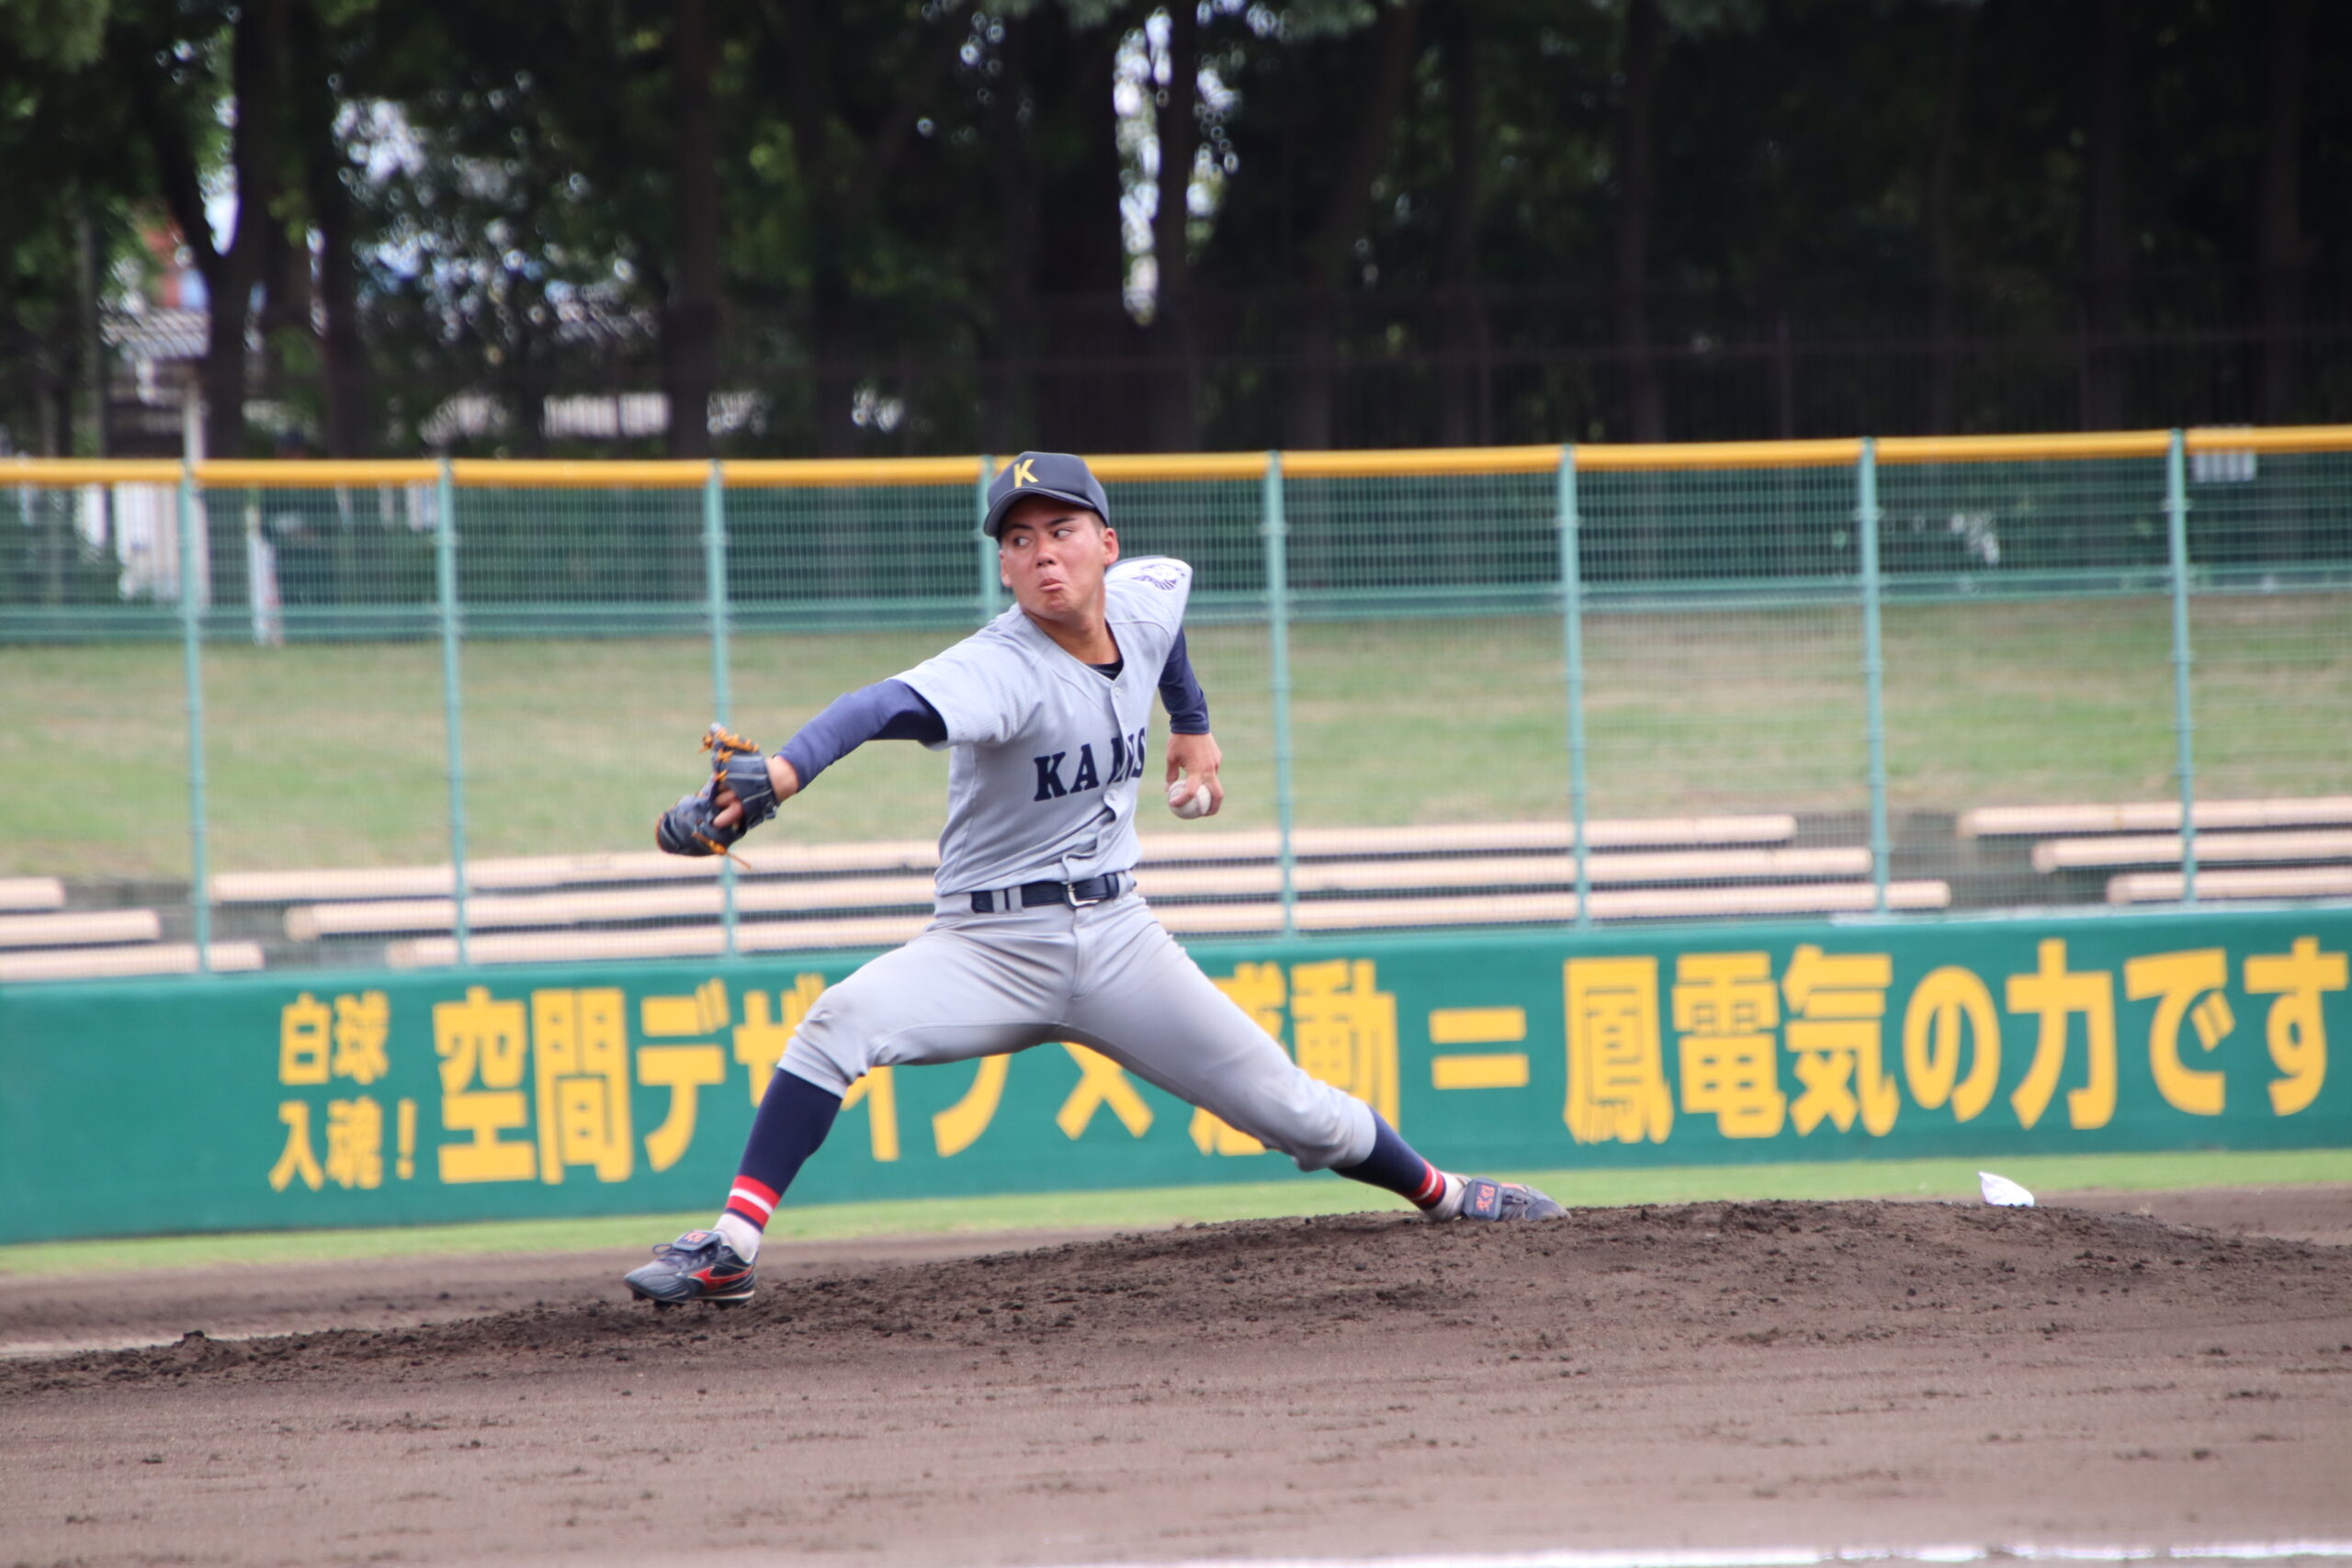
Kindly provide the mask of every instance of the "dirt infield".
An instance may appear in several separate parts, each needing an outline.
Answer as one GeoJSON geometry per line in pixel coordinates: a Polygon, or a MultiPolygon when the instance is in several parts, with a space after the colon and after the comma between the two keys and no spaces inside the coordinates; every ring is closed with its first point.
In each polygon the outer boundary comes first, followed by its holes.
{"type": "Polygon", "coordinates": [[[969,1254],[1002,1239],[778,1252],[748,1310],[656,1313],[620,1302],[611,1258],[434,1260],[73,1281],[0,1280],[0,1472],[8,1502],[0,1563],[670,1562],[1013,1563],[1592,1548],[2201,1542],[2352,1536],[2352,1189],[2094,1199],[2024,1212],[1921,1203],[1722,1203],[1581,1211],[1551,1226],[1431,1226],[1388,1215],[1234,1224],[969,1254]],[[42,1355],[38,1346],[151,1337],[166,1324],[205,1331],[158,1348],[42,1355]]]}

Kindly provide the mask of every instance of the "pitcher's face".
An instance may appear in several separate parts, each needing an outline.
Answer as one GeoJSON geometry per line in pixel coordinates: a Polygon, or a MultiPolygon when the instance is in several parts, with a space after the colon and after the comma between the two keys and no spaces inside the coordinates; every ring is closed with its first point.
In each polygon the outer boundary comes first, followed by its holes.
{"type": "Polygon", "coordinates": [[[1104,572],[1119,557],[1116,533],[1091,510],[1048,497],[1031,496],[1016,503],[1006,514],[999,532],[1001,578],[1022,609],[1035,620],[1064,621],[1100,612],[1104,602],[1104,572]]]}

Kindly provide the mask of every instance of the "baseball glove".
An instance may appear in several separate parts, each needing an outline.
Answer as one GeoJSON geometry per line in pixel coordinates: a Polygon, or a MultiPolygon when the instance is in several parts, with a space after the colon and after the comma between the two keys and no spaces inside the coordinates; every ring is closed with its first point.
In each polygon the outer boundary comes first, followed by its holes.
{"type": "Polygon", "coordinates": [[[699,790],[683,796],[658,819],[656,838],[659,848],[673,855],[700,856],[729,852],[744,833],[775,816],[778,804],[768,776],[765,753],[754,743],[713,722],[701,743],[712,756],[712,778],[699,790]],[[722,784],[742,806],[742,816],[730,826],[721,827],[715,820],[722,807],[718,794],[722,784]]]}

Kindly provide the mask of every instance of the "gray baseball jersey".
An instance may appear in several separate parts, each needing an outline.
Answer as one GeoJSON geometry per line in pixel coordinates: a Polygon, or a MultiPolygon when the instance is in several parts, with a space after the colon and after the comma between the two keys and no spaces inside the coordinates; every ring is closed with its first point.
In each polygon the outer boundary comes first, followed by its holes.
{"type": "Polygon", "coordinates": [[[779,1066],[838,1095],[873,1066],[961,1061],[1060,1040],[1091,1046],[1147,1080],[1213,1113],[1310,1169],[1355,1165],[1372,1155],[1376,1123],[1368,1105],[1302,1071],[1265,1032],[1216,987],[1151,915],[1139,892],[1085,907],[998,902],[993,913],[975,912],[969,894],[1132,870],[1138,855],[1134,818],[1159,674],[1182,625],[1192,573],[1181,561],[1151,557],[1114,564],[1106,575],[1107,619],[1124,664],[1114,681],[1070,656],[1016,608],[900,677],[940,713],[953,753],[936,918],[922,934],[826,991],[797,1028],[779,1066]]]}
{"type": "Polygon", "coordinates": [[[953,754],[937,886],[944,894],[1001,888],[1040,880],[1072,881],[1134,867],[1139,853],[1134,823],[1138,780],[1146,767],[1149,719],[1159,671],[1181,627],[1193,576],[1188,565],[1164,557],[1118,561],[1105,573],[1106,619],[1125,663],[1114,680],[1067,654],[1016,605],[956,646],[899,676],[941,715],[953,754]]]}

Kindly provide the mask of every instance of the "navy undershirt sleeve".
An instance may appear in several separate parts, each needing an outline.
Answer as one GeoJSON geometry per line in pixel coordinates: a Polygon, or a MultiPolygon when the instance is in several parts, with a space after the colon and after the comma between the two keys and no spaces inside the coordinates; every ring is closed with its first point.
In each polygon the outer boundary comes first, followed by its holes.
{"type": "Polygon", "coordinates": [[[779,753],[793,768],[804,790],[823,770],[867,740],[904,739],[934,745],[944,742],[947,733],[944,720],[925,698],[901,680],[892,678],[840,696],[794,735],[779,753]]]}
{"type": "Polygon", "coordinates": [[[1180,627],[1159,680],[1159,691],[1169,716],[1171,734],[1209,734],[1211,728],[1206,696],[1190,663],[1184,632],[1180,627]]]}

